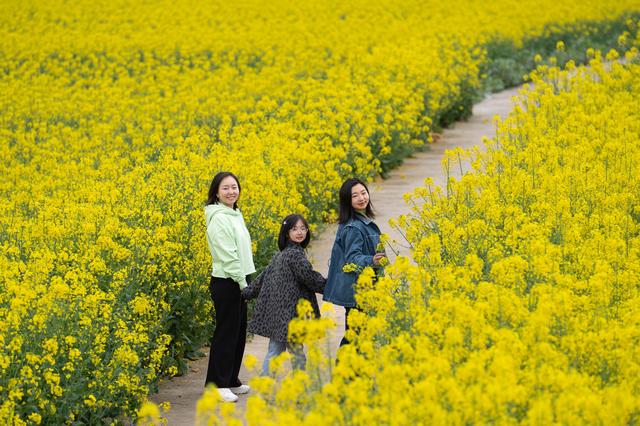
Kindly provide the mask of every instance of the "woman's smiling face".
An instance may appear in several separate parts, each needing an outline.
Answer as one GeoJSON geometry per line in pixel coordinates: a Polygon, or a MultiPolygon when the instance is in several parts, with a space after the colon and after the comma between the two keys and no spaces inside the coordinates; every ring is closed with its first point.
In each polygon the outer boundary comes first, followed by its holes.
{"type": "Polygon", "coordinates": [[[361,184],[357,184],[352,187],[351,192],[351,203],[353,208],[358,211],[362,211],[365,210],[369,203],[369,195],[365,187],[361,184]]]}
{"type": "Polygon", "coordinates": [[[299,244],[303,242],[306,238],[308,230],[302,220],[298,220],[296,224],[288,231],[288,236],[291,241],[299,244]]]}
{"type": "Polygon", "coordinates": [[[218,189],[217,196],[220,202],[227,206],[232,208],[237,201],[239,197],[239,187],[237,181],[231,176],[227,176],[222,180],[218,189]]]}

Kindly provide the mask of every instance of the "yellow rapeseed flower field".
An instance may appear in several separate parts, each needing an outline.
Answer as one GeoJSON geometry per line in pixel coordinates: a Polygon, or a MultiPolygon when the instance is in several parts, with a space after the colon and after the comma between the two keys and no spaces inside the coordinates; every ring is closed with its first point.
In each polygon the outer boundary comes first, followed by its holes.
{"type": "MultiPolygon", "coordinates": [[[[351,334],[354,344],[342,348],[330,375],[318,376],[316,366],[327,359],[309,362],[307,372],[296,372],[277,381],[271,378],[255,380],[259,394],[248,401],[247,424],[367,425],[460,424],[591,424],[634,425],[640,417],[640,146],[640,65],[636,47],[627,51],[624,65],[616,61],[620,54],[591,52],[590,68],[577,68],[570,62],[565,69],[542,67],[531,75],[534,85],[522,91],[519,104],[498,129],[498,137],[485,143],[487,150],[451,151],[444,161],[444,169],[461,158],[470,158],[473,168],[459,180],[451,179],[446,188],[435,188],[430,179],[412,195],[412,213],[397,220],[413,246],[414,263],[403,257],[387,268],[387,275],[373,285],[371,268],[360,277],[356,298],[363,311],[353,318],[351,334]]],[[[199,419],[214,422],[233,419],[233,414],[203,402],[199,419]]],[[[318,338],[318,328],[332,328],[315,321],[294,321],[290,334],[304,337],[307,330],[318,338]]],[[[311,352],[323,347],[316,343],[311,352]]]]}
{"type": "Polygon", "coordinates": [[[331,218],[339,182],[350,174],[370,179],[429,141],[433,123],[458,108],[480,87],[479,69],[486,59],[485,42],[498,38],[516,43],[581,22],[613,20],[640,7],[639,0],[540,2],[502,0],[491,3],[467,0],[454,4],[431,1],[322,1],[228,2],[164,1],[22,2],[6,0],[0,16],[0,260],[0,417],[9,424],[90,424],[120,422],[122,413],[132,416],[162,374],[173,374],[182,368],[180,358],[197,350],[211,328],[206,283],[208,263],[201,210],[209,180],[218,170],[232,170],[240,176],[244,190],[240,203],[256,246],[256,258],[263,263],[271,251],[278,220],[288,212],[304,213],[315,223],[331,218]]]}

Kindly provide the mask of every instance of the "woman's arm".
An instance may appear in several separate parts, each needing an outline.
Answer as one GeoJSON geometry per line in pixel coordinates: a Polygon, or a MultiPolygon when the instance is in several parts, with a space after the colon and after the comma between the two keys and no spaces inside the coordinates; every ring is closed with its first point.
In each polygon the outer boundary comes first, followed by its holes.
{"type": "Polygon", "coordinates": [[[323,293],[326,281],[326,280],[319,272],[315,271],[309,261],[301,250],[291,250],[291,254],[289,260],[289,264],[295,278],[298,283],[312,291],[318,293],[323,293]]]}
{"type": "Polygon", "coordinates": [[[266,269],[261,272],[256,279],[251,282],[248,286],[241,290],[241,294],[243,299],[248,300],[254,299],[259,295],[264,279],[268,272],[267,272],[270,268],[269,264],[266,269]]]}

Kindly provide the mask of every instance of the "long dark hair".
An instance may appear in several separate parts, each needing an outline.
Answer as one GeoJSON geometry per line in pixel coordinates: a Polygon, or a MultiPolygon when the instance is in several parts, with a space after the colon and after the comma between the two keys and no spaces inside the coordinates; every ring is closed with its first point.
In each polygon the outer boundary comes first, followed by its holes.
{"type": "MultiPolygon", "coordinates": [[[[223,179],[230,176],[235,180],[238,186],[238,193],[241,194],[241,188],[240,183],[237,177],[233,173],[229,172],[218,172],[214,177],[210,186],[208,193],[208,199],[205,205],[218,204],[219,200],[217,194],[219,190],[220,185],[223,179]]],[[[234,209],[237,209],[237,202],[235,202],[233,206],[234,209]]]]}
{"type": "Polygon", "coordinates": [[[303,248],[307,247],[310,241],[311,237],[311,231],[309,230],[309,226],[307,222],[303,216],[298,214],[291,214],[286,216],[281,225],[280,231],[278,239],[278,247],[281,252],[286,246],[289,240],[288,236],[290,230],[299,222],[297,221],[301,221],[307,229],[307,233],[305,238],[300,244],[303,248]]]}
{"type": "MultiPolygon", "coordinates": [[[[339,192],[339,199],[340,203],[339,208],[339,223],[343,224],[354,218],[357,213],[352,204],[352,195],[351,191],[354,186],[359,184],[363,185],[369,195],[371,195],[366,183],[356,178],[349,178],[342,185],[339,192]]],[[[366,216],[372,219],[376,218],[375,217],[371,200],[370,199],[365,211],[366,216]]]]}

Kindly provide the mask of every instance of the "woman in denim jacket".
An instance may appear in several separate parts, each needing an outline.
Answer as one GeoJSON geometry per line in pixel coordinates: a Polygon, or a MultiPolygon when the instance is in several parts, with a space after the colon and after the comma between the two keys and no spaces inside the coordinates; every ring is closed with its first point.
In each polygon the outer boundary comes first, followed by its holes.
{"type": "MultiPolygon", "coordinates": [[[[386,256],[384,252],[377,252],[377,247],[380,241],[381,229],[372,221],[375,217],[369,196],[369,191],[365,183],[359,179],[351,178],[344,182],[339,193],[340,202],[339,225],[332,251],[327,281],[324,294],[324,300],[345,307],[345,333],[348,328],[348,317],[353,308],[357,309],[354,293],[354,288],[360,271],[364,268],[370,266],[376,269],[381,269],[381,259],[386,256]],[[355,264],[357,270],[352,272],[344,272],[343,267],[349,264],[355,264]]],[[[349,343],[344,336],[339,346],[349,343]]]]}

